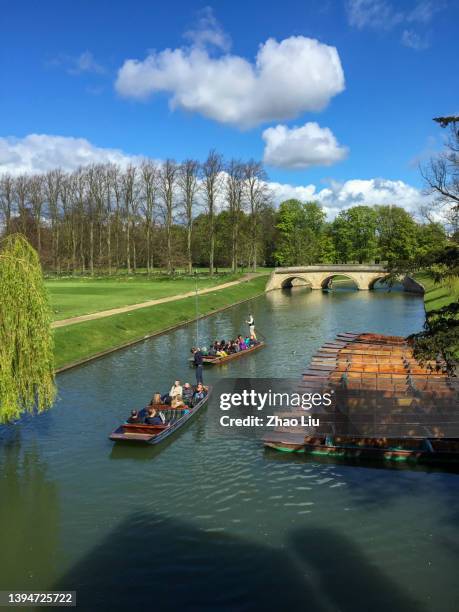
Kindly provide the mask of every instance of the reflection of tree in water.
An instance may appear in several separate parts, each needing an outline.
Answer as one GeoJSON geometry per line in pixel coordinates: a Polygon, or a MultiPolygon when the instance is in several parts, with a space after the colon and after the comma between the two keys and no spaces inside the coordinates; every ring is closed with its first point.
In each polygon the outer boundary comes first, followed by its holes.
{"type": "Polygon", "coordinates": [[[18,433],[0,446],[0,589],[43,589],[48,586],[56,572],[59,525],[58,496],[56,484],[48,479],[46,465],[40,457],[38,449],[34,446],[22,452],[18,433]]]}

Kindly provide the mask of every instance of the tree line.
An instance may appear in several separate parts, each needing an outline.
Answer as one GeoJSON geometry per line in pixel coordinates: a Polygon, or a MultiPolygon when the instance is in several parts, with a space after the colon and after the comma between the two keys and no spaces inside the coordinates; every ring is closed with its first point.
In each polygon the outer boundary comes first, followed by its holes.
{"type": "Polygon", "coordinates": [[[254,160],[225,162],[219,153],[211,151],[203,164],[191,158],[179,163],[169,159],[162,163],[146,160],[139,165],[121,166],[109,163],[92,165],[69,172],[57,169],[41,174],[13,176],[5,173],[0,179],[0,212],[4,235],[21,232],[37,250],[44,268],[58,273],[82,271],[94,275],[97,270],[112,273],[123,268],[130,274],[143,267],[150,273],[155,267],[166,268],[169,273],[184,265],[191,274],[193,265],[206,263],[212,275],[217,265],[230,265],[234,271],[241,262],[256,269],[260,255],[264,256],[264,241],[261,229],[264,213],[271,214],[271,198],[262,164],[254,160]],[[219,229],[222,210],[228,218],[230,225],[223,255],[220,243],[219,229]],[[245,238],[250,231],[250,242],[245,238]]]}
{"type": "Polygon", "coordinates": [[[18,232],[24,235],[36,249],[45,269],[59,273],[114,273],[121,270],[134,273],[141,268],[149,273],[161,267],[171,274],[178,268],[186,268],[190,274],[195,266],[208,266],[211,275],[219,267],[256,269],[258,265],[304,265],[316,263],[347,263],[414,260],[430,249],[446,241],[445,229],[438,223],[417,223],[409,212],[398,206],[357,206],[344,210],[331,222],[327,222],[325,210],[316,202],[285,201],[276,210],[263,165],[257,161],[226,160],[213,149],[204,162],[189,158],[181,163],[169,159],[161,163],[146,159],[142,164],[123,167],[113,164],[90,165],[67,173],[58,168],[42,174],[13,176],[5,174],[0,177],[0,221],[5,235],[18,232]]]}
{"type": "Polygon", "coordinates": [[[302,202],[293,199],[281,203],[277,215],[274,258],[276,263],[283,266],[322,263],[330,263],[407,262],[419,260],[428,252],[445,245],[448,237],[442,224],[431,221],[427,223],[418,223],[409,212],[397,205],[355,206],[340,212],[332,222],[327,222],[325,211],[317,202],[302,202]]]}

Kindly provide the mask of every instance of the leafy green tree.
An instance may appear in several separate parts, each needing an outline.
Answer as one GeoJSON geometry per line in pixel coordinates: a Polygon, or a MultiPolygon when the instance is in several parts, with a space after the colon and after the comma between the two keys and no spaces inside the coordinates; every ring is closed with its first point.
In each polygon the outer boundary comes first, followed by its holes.
{"type": "Polygon", "coordinates": [[[381,260],[391,262],[395,260],[408,260],[415,256],[417,244],[417,233],[418,227],[410,214],[401,207],[389,205],[375,207],[376,215],[378,246],[379,256],[381,260]]]}
{"type": "Polygon", "coordinates": [[[321,252],[320,244],[325,225],[325,213],[318,203],[314,202],[303,203],[298,200],[292,199],[282,203],[279,208],[276,226],[277,234],[276,250],[274,256],[277,263],[281,265],[306,265],[315,263],[320,260],[321,252]]]}
{"type": "Polygon", "coordinates": [[[38,413],[52,405],[55,396],[54,375],[53,340],[50,326],[51,313],[38,256],[36,252],[22,235],[14,234],[6,237],[0,244],[0,422],[4,423],[17,419],[24,411],[32,413],[36,407],[38,413]]]}
{"type": "Polygon", "coordinates": [[[377,255],[377,245],[376,230],[377,220],[376,211],[372,208],[368,206],[356,206],[340,212],[333,225],[333,233],[335,237],[335,245],[338,258],[340,262],[356,261],[360,263],[372,261],[377,255]]]}

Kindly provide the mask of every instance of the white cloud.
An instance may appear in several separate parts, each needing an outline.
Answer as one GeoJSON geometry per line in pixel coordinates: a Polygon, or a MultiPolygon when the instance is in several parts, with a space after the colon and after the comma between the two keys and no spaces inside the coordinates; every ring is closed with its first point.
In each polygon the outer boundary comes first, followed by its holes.
{"type": "Polygon", "coordinates": [[[264,130],[262,137],[265,142],[264,157],[264,162],[269,165],[286,168],[297,169],[306,168],[312,166],[329,166],[342,160],[348,155],[348,148],[340,146],[331,130],[327,128],[322,128],[315,122],[309,122],[300,127],[289,128],[284,125],[278,125],[264,130]]]}
{"type": "Polygon", "coordinates": [[[331,182],[329,187],[317,190],[315,185],[297,186],[273,182],[269,182],[269,186],[272,192],[274,201],[277,205],[286,199],[295,198],[304,201],[317,200],[324,208],[329,219],[333,219],[340,211],[358,205],[378,205],[391,204],[399,206],[413,213],[418,213],[420,205],[430,202],[429,197],[422,194],[420,190],[402,181],[396,181],[380,178],[374,179],[353,179],[343,182],[331,182]]]}
{"type": "Polygon", "coordinates": [[[166,92],[170,94],[170,107],[198,113],[213,120],[246,128],[270,121],[291,119],[306,111],[320,111],[327,105],[332,97],[344,90],[344,76],[339,56],[336,48],[302,36],[293,36],[279,42],[271,38],[259,47],[254,64],[239,55],[228,54],[212,57],[206,49],[195,44],[190,47],[165,50],[151,53],[143,60],[127,59],[119,70],[115,86],[121,96],[144,99],[157,92],[166,92]]]}
{"type": "MultiPolygon", "coordinates": [[[[425,26],[431,22],[435,14],[445,8],[445,3],[441,0],[422,0],[415,4],[411,10],[399,11],[396,3],[391,3],[386,0],[347,0],[346,6],[349,25],[361,29],[367,28],[381,30],[390,30],[398,26],[415,24],[425,26]]],[[[427,49],[429,45],[427,36],[419,33],[411,27],[402,31],[401,40],[403,45],[417,51],[427,49]]]]}
{"type": "Polygon", "coordinates": [[[367,28],[380,29],[390,29],[403,21],[405,17],[403,13],[394,9],[392,5],[384,0],[348,0],[346,5],[348,20],[350,25],[359,29],[367,28]]]}
{"type": "Polygon", "coordinates": [[[79,75],[83,73],[104,74],[106,71],[104,67],[95,60],[93,53],[87,50],[76,56],[77,57],[63,54],[47,62],[48,67],[61,67],[66,70],[67,73],[71,75],[79,75]]]}
{"type": "Polygon", "coordinates": [[[423,37],[416,32],[410,29],[411,30],[404,30],[402,34],[401,41],[403,45],[409,48],[416,50],[424,50],[428,48],[429,44],[427,38],[423,37]]]}
{"type": "Polygon", "coordinates": [[[110,162],[119,164],[123,166],[140,161],[141,157],[128,155],[117,149],[97,147],[84,138],[78,138],[58,136],[43,134],[30,134],[23,138],[0,138],[0,174],[7,173],[14,175],[25,173],[44,172],[59,167],[65,170],[73,170],[81,166],[97,163],[106,163],[110,162]]]}
{"type": "Polygon", "coordinates": [[[199,12],[199,16],[196,27],[185,32],[184,37],[191,41],[192,45],[203,48],[209,46],[213,46],[227,52],[231,46],[231,41],[229,36],[225,33],[215,17],[212,8],[208,6],[199,12]]]}

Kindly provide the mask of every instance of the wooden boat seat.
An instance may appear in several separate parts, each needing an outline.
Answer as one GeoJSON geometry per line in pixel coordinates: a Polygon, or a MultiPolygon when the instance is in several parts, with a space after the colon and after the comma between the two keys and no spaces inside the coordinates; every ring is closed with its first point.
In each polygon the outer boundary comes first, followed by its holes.
{"type": "Polygon", "coordinates": [[[158,425],[140,424],[131,424],[127,423],[123,425],[123,433],[128,434],[130,433],[135,434],[147,434],[154,435],[168,428],[169,424],[158,425]]]}

